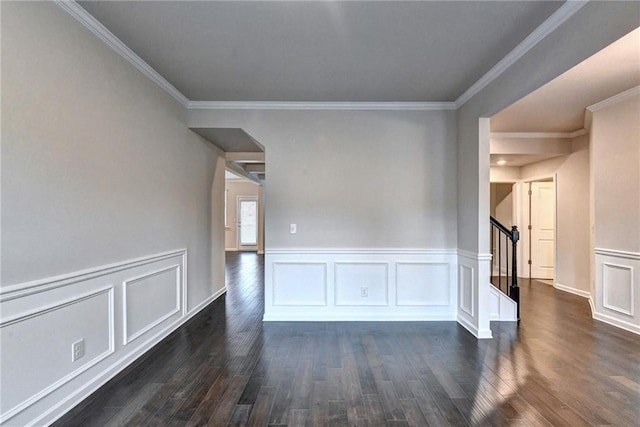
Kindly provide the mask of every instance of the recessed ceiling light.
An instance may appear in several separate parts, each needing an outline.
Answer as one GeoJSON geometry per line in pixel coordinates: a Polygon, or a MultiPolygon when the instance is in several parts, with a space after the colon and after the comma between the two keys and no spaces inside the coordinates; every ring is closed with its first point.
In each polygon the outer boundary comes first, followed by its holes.
{"type": "Polygon", "coordinates": [[[506,160],[502,159],[500,160],[498,160],[497,163],[498,165],[502,165],[501,166],[506,164],[506,160]]]}

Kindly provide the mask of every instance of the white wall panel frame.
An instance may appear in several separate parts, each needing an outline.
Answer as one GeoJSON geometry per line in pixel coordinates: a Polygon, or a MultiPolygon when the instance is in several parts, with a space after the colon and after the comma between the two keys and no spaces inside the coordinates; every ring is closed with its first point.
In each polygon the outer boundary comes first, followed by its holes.
{"type": "Polygon", "coordinates": [[[28,311],[20,315],[14,316],[0,321],[0,328],[4,328],[19,323],[74,305],[83,303],[98,296],[106,294],[108,298],[108,345],[106,350],[93,358],[84,362],[80,366],[38,392],[34,394],[0,415],[0,424],[4,423],[37,402],[69,382],[114,353],[115,349],[115,339],[114,286],[106,286],[96,290],[49,305],[28,311]]]}
{"type": "Polygon", "coordinates": [[[275,249],[267,250],[265,255],[265,321],[399,321],[456,320],[457,285],[456,249],[414,249],[380,248],[370,249],[346,248],[302,249],[275,249]],[[280,264],[293,262],[304,263],[324,263],[326,267],[327,304],[323,306],[292,305],[282,306],[274,297],[274,293],[283,287],[274,271],[280,264]],[[447,287],[450,303],[438,305],[397,305],[397,273],[398,265],[412,265],[448,265],[447,287]],[[355,297],[351,288],[348,298],[341,286],[355,286],[358,291],[362,285],[357,281],[362,279],[356,276],[347,277],[345,267],[370,267],[370,272],[364,271],[365,275],[371,273],[375,281],[374,290],[387,287],[387,302],[379,305],[369,303],[365,297],[355,297]],[[386,271],[386,287],[383,280],[382,265],[386,271]]]}
{"type": "Polygon", "coordinates": [[[129,344],[176,314],[181,312],[184,314],[184,307],[181,303],[181,295],[185,294],[186,289],[181,279],[182,277],[180,265],[177,264],[159,269],[128,279],[123,282],[123,305],[122,314],[123,318],[122,322],[123,328],[123,345],[129,344]],[[130,320],[128,316],[129,308],[128,300],[129,292],[129,288],[133,285],[160,275],[173,270],[175,274],[174,292],[175,296],[175,306],[171,308],[168,312],[155,319],[142,328],[135,332],[132,332],[130,326],[130,320]]]}
{"type": "MultiPolygon", "coordinates": [[[[187,311],[187,249],[181,249],[161,253],[7,287],[0,290],[0,328],[8,328],[24,322],[36,321],[49,313],[58,313],[53,320],[61,324],[53,330],[69,331],[68,325],[78,325],[89,326],[90,335],[82,335],[86,343],[86,357],[71,362],[71,344],[76,338],[69,340],[69,336],[52,337],[53,351],[66,356],[48,369],[53,379],[37,386],[35,394],[25,388],[25,396],[1,409],[0,422],[18,425],[36,425],[49,424],[89,395],[225,292],[225,287],[204,300],[190,311],[187,311]],[[162,278],[167,303],[171,300],[171,309],[145,324],[143,330],[125,332],[127,321],[125,307],[130,304],[126,300],[126,291],[147,279],[154,280],[154,275],[168,274],[162,278]],[[78,307],[99,297],[100,305],[104,296],[108,297],[108,318],[98,324],[83,322],[82,311],[65,312],[65,307],[78,307]],[[95,337],[109,336],[108,342],[97,342],[95,337]],[[127,346],[115,337],[127,337],[127,346]]],[[[13,381],[17,384],[26,384],[31,372],[19,370],[13,381]]],[[[38,347],[41,342],[34,336],[27,344],[35,353],[47,350],[38,347]]],[[[2,395],[7,402],[5,394],[16,391],[3,380],[2,395]]],[[[3,344],[3,359],[10,349],[3,344]]],[[[150,285],[143,293],[149,293],[154,287],[150,285]]],[[[153,294],[148,298],[153,304],[153,294]]]]}
{"type": "MultiPolygon", "coordinates": [[[[334,304],[337,306],[359,306],[363,305],[372,306],[389,306],[389,286],[390,280],[389,262],[346,261],[336,261],[334,264],[334,278],[333,282],[334,298],[334,304]],[[369,291],[369,296],[365,297],[361,297],[359,292],[355,292],[360,300],[356,302],[356,298],[351,301],[347,301],[339,302],[340,297],[347,298],[347,295],[341,295],[345,293],[346,282],[341,286],[339,281],[341,276],[338,272],[341,267],[348,268],[349,266],[354,267],[371,267],[372,269],[376,267],[383,267],[384,269],[382,280],[383,280],[382,291],[378,293],[384,298],[379,302],[371,302],[371,289],[369,291]]],[[[369,288],[371,284],[365,285],[369,288]]],[[[372,270],[369,274],[375,273],[372,270]]],[[[366,286],[363,284],[358,287],[366,286]]],[[[355,280],[352,276],[351,280],[355,280]]]]}
{"type": "Polygon", "coordinates": [[[640,335],[640,296],[637,291],[638,283],[638,272],[640,268],[640,253],[600,248],[595,248],[595,288],[594,297],[591,301],[593,316],[596,319],[635,333],[640,335]]]}
{"type": "MultiPolygon", "coordinates": [[[[452,301],[452,293],[450,285],[451,281],[451,270],[452,266],[450,262],[434,262],[400,261],[396,263],[396,304],[400,306],[450,306],[455,304],[455,300],[452,301]],[[412,302],[399,302],[402,300],[401,296],[403,284],[401,271],[403,267],[417,267],[421,266],[427,268],[435,268],[436,266],[445,267],[445,277],[439,279],[441,289],[445,295],[445,299],[440,299],[436,301],[427,301],[419,302],[416,294],[413,297],[417,299],[412,302]]],[[[413,278],[415,281],[419,276],[413,278]]],[[[425,296],[420,291],[421,296],[425,296]]],[[[427,276],[425,273],[425,279],[427,276]]]]}

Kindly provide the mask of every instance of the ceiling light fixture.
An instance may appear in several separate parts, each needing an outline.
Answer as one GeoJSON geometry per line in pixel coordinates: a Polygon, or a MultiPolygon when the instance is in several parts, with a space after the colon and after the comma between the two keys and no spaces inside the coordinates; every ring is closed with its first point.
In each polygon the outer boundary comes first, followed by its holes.
{"type": "Polygon", "coordinates": [[[501,159],[497,161],[497,164],[501,166],[506,164],[506,160],[502,159],[501,159]]]}

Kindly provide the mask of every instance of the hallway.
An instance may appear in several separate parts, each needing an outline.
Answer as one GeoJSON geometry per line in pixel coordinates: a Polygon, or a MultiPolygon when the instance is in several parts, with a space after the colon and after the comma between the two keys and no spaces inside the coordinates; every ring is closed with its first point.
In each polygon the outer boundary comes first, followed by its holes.
{"type": "Polygon", "coordinates": [[[455,322],[403,322],[263,323],[263,257],[253,253],[227,253],[227,293],[60,420],[55,425],[270,425],[433,426],[452,425],[637,425],[640,415],[640,337],[591,319],[588,301],[537,282],[521,279],[522,323],[492,323],[493,340],[478,341],[455,322]]]}

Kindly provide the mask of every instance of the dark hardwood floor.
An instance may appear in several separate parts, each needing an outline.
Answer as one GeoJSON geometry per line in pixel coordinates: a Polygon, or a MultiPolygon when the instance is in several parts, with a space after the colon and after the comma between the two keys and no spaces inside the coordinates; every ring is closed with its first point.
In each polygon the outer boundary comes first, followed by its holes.
{"type": "Polygon", "coordinates": [[[455,322],[410,322],[262,323],[263,303],[263,258],[250,253],[236,253],[227,255],[228,292],[138,361],[57,422],[61,426],[144,425],[206,425],[296,426],[311,425],[390,426],[501,425],[638,426],[640,418],[640,337],[591,319],[587,300],[534,281],[521,280],[522,315],[521,323],[492,323],[494,339],[478,341],[455,322]]]}

